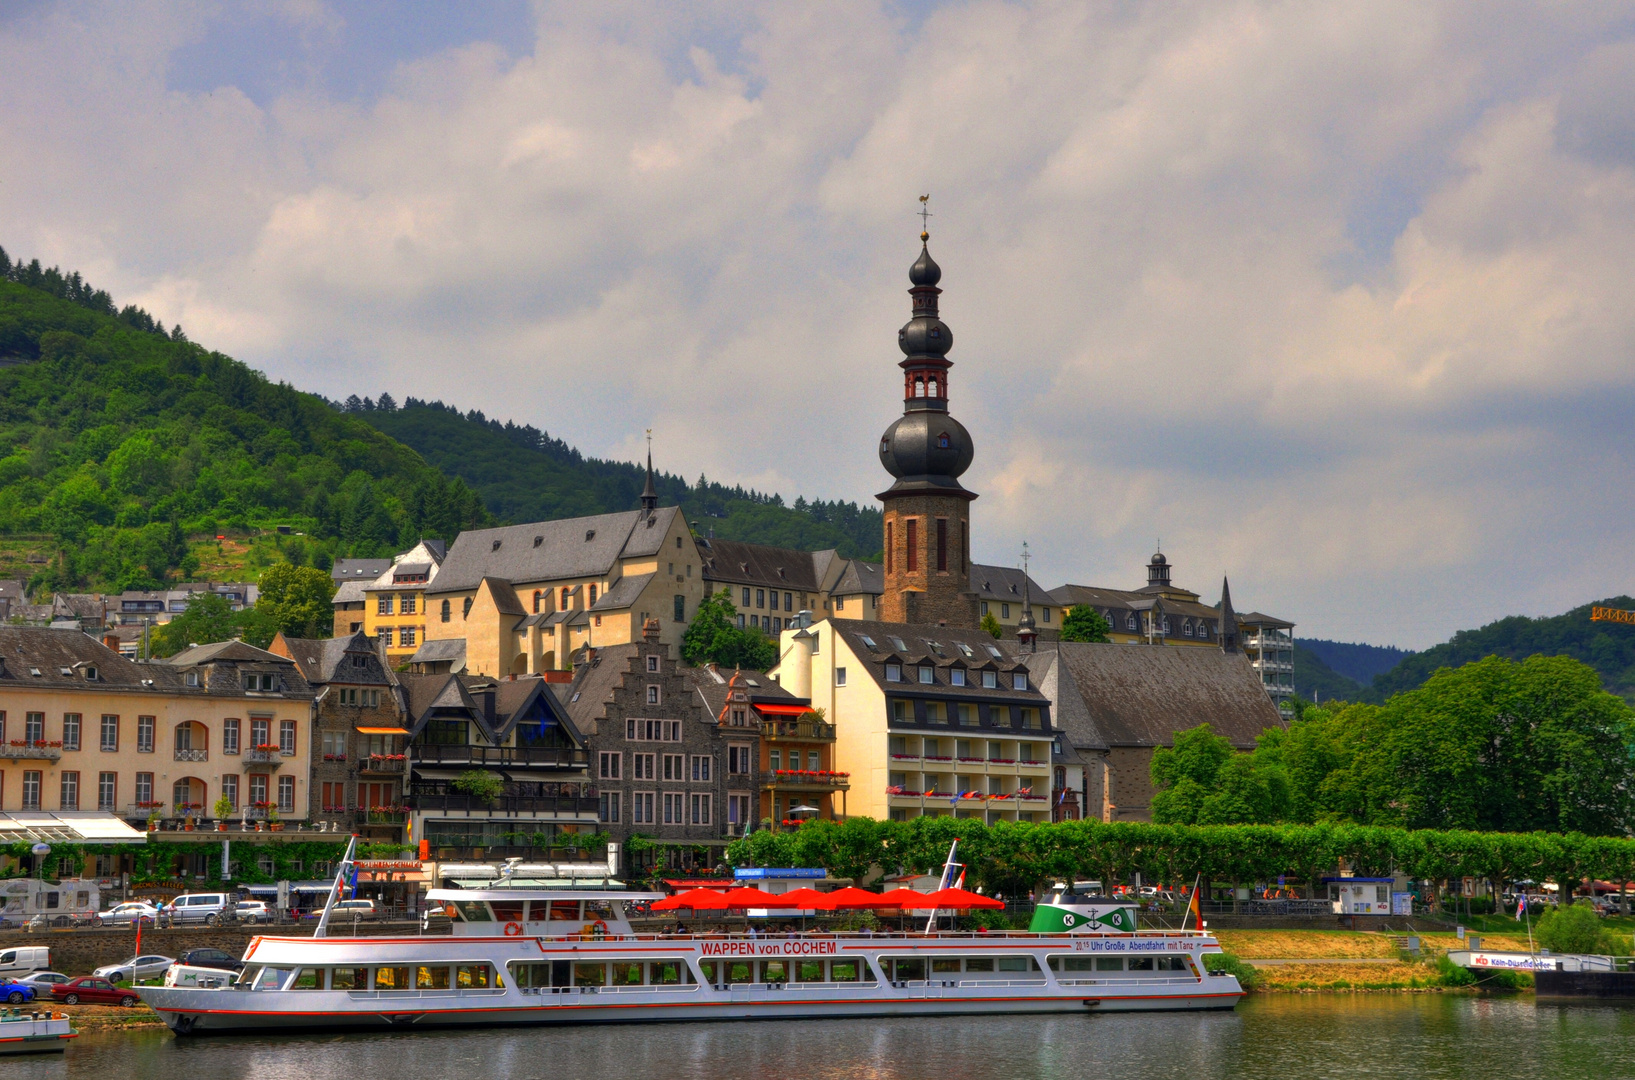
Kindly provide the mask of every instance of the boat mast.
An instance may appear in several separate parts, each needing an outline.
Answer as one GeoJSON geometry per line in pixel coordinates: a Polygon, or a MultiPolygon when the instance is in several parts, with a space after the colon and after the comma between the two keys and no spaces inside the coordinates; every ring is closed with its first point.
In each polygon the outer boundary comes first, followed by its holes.
{"type": "MultiPolygon", "coordinates": [[[[939,883],[938,892],[951,886],[950,877],[955,867],[960,865],[954,861],[958,843],[957,836],[951,843],[939,883]]],[[[929,916],[925,932],[930,933],[934,930],[938,909],[933,908],[929,916]]]]}
{"type": "Polygon", "coordinates": [[[335,877],[327,896],[324,908],[314,932],[314,938],[326,938],[327,925],[339,891],[353,866],[353,857],[357,842],[357,835],[353,834],[350,838],[342,860],[337,867],[335,877]]]}

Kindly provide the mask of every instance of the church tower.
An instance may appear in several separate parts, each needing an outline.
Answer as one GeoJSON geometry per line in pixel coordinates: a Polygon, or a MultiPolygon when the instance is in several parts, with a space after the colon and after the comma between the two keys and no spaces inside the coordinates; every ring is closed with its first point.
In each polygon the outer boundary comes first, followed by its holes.
{"type": "Polygon", "coordinates": [[[975,452],[969,432],[948,413],[951,332],[938,316],[940,269],[928,252],[928,232],[921,231],[922,252],[909,271],[912,318],[899,332],[904,378],[904,415],[886,430],[879,445],[880,461],[896,482],[878,496],[884,505],[884,593],[879,606],[883,621],[976,628],[978,599],[970,589],[970,503],[978,496],[962,487],[958,479],[970,466],[975,452]]]}

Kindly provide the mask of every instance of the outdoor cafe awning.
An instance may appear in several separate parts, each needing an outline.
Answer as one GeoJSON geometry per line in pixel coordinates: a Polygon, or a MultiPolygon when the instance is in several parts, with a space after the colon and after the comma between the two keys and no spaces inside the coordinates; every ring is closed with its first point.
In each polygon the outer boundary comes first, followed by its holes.
{"type": "Polygon", "coordinates": [[[32,843],[113,844],[146,844],[146,834],[132,827],[115,814],[95,811],[13,811],[0,813],[0,845],[18,842],[32,843]]]}
{"type": "Polygon", "coordinates": [[[359,733],[373,735],[407,735],[409,731],[400,727],[371,727],[359,726],[354,729],[359,733]]]}
{"type": "Polygon", "coordinates": [[[809,704],[797,705],[766,703],[752,703],[755,710],[768,715],[778,715],[799,716],[814,711],[809,704]]]}

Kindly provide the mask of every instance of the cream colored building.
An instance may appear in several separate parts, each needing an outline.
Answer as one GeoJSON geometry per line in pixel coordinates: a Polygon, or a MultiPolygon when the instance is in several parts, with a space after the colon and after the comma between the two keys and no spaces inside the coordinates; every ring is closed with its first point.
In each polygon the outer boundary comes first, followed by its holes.
{"type": "Polygon", "coordinates": [[[787,629],[780,637],[780,662],[773,672],[783,689],[820,707],[834,730],[833,769],[849,773],[848,814],[900,820],[921,816],[953,815],[993,821],[1049,821],[1051,746],[1055,734],[1049,701],[1035,685],[1013,642],[997,641],[982,631],[828,618],[805,628],[787,629]]]}
{"type": "Polygon", "coordinates": [[[392,565],[373,580],[354,590],[348,590],[348,596],[362,593],[362,628],[365,633],[382,641],[388,662],[396,668],[408,661],[426,639],[427,609],[426,593],[433,586],[446,552],[443,541],[423,540],[412,549],[394,557],[392,565]]]}
{"type": "Polygon", "coordinates": [[[199,646],[166,661],[135,663],[78,630],[0,626],[0,810],[107,811],[138,823],[150,817],[212,819],[218,798],[228,796],[235,820],[261,820],[273,807],[284,821],[307,818],[312,691],[292,661],[237,642],[199,646]]]}

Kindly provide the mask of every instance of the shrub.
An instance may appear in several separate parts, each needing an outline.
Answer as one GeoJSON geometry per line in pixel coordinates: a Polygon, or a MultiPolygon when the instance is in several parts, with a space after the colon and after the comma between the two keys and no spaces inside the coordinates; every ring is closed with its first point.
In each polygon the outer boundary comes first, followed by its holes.
{"type": "Polygon", "coordinates": [[[504,792],[504,780],[495,774],[480,770],[475,769],[462,772],[453,782],[453,787],[475,799],[489,801],[497,798],[504,792]]]}
{"type": "Polygon", "coordinates": [[[1445,955],[1437,958],[1436,963],[1438,974],[1437,984],[1446,987],[1462,987],[1474,985],[1477,981],[1477,976],[1468,969],[1455,964],[1445,955]]]}
{"type": "Polygon", "coordinates": [[[1594,953],[1600,951],[1602,935],[1601,921],[1591,901],[1584,900],[1563,908],[1558,908],[1547,913],[1537,924],[1537,937],[1540,945],[1554,953],[1594,953]]]}
{"type": "Polygon", "coordinates": [[[1205,969],[1211,972],[1224,972],[1234,976],[1245,991],[1253,990],[1261,980],[1259,971],[1230,952],[1217,953],[1205,954],[1203,958],[1205,969]]]}

